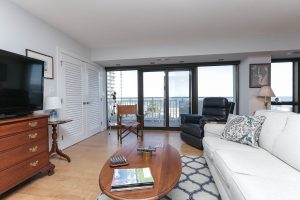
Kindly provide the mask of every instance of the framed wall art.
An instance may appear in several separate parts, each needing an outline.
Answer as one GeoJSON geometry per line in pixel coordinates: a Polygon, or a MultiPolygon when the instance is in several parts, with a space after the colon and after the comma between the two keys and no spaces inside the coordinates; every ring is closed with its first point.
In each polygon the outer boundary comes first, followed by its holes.
{"type": "Polygon", "coordinates": [[[271,84],[271,64],[269,63],[265,63],[263,64],[250,64],[249,69],[249,87],[252,88],[259,88],[262,86],[270,86],[271,84]]]}
{"type": "Polygon", "coordinates": [[[40,60],[44,61],[44,78],[50,79],[54,79],[54,72],[53,57],[48,55],[44,54],[28,49],[26,49],[26,56],[40,60]]]}

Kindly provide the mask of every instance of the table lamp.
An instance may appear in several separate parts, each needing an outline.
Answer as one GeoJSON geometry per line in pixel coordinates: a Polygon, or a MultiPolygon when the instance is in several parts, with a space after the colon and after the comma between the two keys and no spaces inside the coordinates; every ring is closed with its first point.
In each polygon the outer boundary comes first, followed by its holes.
{"type": "Polygon", "coordinates": [[[60,120],[58,119],[58,115],[56,109],[57,109],[61,108],[61,98],[59,97],[55,96],[53,97],[47,97],[46,100],[45,106],[45,110],[51,110],[50,114],[50,118],[49,121],[52,122],[60,120]]]}
{"type": "Polygon", "coordinates": [[[265,98],[264,103],[266,111],[268,107],[268,103],[269,103],[267,99],[267,97],[275,97],[275,95],[271,87],[269,86],[262,86],[259,91],[257,96],[262,97],[264,97],[265,98]]]}

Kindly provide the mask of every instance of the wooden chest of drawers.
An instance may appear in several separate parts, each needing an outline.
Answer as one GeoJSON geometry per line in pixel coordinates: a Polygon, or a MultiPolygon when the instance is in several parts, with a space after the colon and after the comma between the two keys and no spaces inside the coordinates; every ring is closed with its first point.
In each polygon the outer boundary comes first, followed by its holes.
{"type": "Polygon", "coordinates": [[[54,165],[49,162],[48,120],[48,116],[44,115],[32,116],[9,119],[4,120],[0,120],[0,195],[18,184],[40,172],[46,173],[53,175],[54,165]]]}

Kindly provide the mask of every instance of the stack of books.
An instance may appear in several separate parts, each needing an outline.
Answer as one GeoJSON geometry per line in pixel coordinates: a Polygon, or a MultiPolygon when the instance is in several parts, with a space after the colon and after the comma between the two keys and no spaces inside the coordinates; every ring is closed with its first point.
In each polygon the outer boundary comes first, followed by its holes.
{"type": "Polygon", "coordinates": [[[150,168],[129,168],[127,169],[114,169],[113,180],[112,179],[111,191],[118,191],[131,190],[140,189],[153,188],[154,184],[154,180],[152,176],[150,168]]]}

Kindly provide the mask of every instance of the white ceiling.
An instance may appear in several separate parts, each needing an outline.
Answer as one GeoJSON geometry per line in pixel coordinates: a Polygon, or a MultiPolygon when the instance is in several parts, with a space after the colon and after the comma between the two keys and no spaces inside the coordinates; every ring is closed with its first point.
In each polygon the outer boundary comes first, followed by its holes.
{"type": "Polygon", "coordinates": [[[150,44],[170,44],[170,43],[212,40],[219,38],[232,38],[242,36],[248,37],[272,34],[296,33],[300,33],[300,0],[122,0],[118,1],[114,0],[11,0],[16,4],[90,48],[95,49],[113,48],[145,45],[150,44]]]}

